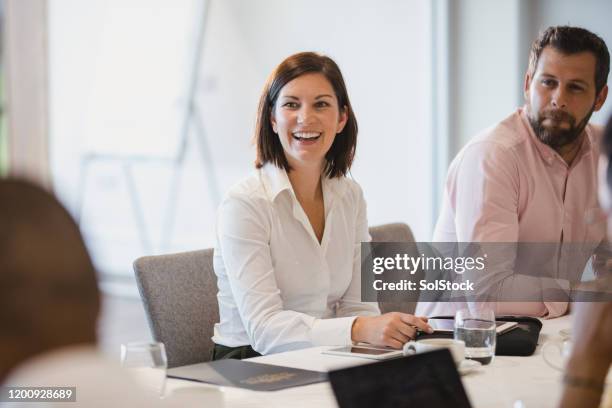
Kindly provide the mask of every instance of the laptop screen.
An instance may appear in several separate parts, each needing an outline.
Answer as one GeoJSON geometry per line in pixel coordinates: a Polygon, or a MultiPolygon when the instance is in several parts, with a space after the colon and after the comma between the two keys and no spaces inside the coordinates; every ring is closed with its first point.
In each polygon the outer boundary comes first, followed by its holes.
{"type": "Polygon", "coordinates": [[[380,408],[421,407],[445,407],[470,408],[470,403],[449,350],[443,349],[407,357],[333,371],[329,373],[330,382],[340,408],[362,408],[375,406],[380,408]]]}

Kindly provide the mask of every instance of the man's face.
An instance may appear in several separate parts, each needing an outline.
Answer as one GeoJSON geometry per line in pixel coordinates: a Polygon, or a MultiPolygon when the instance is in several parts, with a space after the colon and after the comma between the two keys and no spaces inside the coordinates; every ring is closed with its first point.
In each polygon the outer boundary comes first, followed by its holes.
{"type": "Polygon", "coordinates": [[[595,80],[596,56],[590,52],[584,52],[566,55],[549,46],[543,49],[533,76],[526,74],[524,91],[527,105],[527,113],[532,127],[539,140],[555,149],[573,143],[583,131],[593,112],[599,110],[605,101],[607,94],[607,85],[596,95],[595,80]]]}

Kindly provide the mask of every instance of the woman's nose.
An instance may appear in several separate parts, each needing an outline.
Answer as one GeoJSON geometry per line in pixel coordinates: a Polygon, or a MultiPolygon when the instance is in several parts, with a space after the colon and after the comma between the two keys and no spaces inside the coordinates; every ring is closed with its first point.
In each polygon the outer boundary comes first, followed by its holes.
{"type": "Polygon", "coordinates": [[[312,113],[311,108],[304,106],[299,110],[297,120],[299,125],[300,124],[308,124],[313,116],[312,113]]]}

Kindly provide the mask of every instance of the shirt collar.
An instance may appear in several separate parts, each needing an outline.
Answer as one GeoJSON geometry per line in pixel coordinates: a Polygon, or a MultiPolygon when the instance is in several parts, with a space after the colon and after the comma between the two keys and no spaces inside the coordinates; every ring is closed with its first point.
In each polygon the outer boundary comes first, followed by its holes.
{"type": "MultiPolygon", "coordinates": [[[[519,115],[528,134],[528,137],[536,147],[543,161],[549,165],[552,165],[556,157],[560,160],[564,162],[560,155],[552,148],[539,140],[536,136],[527,116],[527,107],[524,106],[518,109],[519,115]]],[[[581,145],[580,150],[572,163],[572,167],[584,156],[591,153],[594,141],[593,140],[593,135],[588,124],[584,131],[586,134],[581,145]]]]}
{"type": "MultiPolygon", "coordinates": [[[[269,200],[274,201],[282,191],[288,190],[294,198],[295,196],[294,191],[285,169],[278,168],[275,164],[268,162],[260,170],[260,177],[269,200]]],[[[326,208],[332,203],[334,198],[342,195],[346,190],[346,185],[342,177],[329,178],[322,175],[322,187],[326,208]]]]}
{"type": "Polygon", "coordinates": [[[285,170],[277,167],[274,163],[268,162],[259,170],[261,180],[269,200],[273,202],[282,191],[289,190],[294,195],[292,186],[285,170]]]}
{"type": "Polygon", "coordinates": [[[330,208],[335,198],[342,196],[345,192],[347,187],[345,178],[341,177],[329,178],[323,175],[322,180],[322,187],[326,209],[330,208]]]}

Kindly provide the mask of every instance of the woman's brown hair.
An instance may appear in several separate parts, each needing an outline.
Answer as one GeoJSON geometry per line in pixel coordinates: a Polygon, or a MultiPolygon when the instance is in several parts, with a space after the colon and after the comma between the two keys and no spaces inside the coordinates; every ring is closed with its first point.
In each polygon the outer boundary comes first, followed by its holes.
{"type": "Polygon", "coordinates": [[[257,151],[255,166],[260,169],[265,163],[270,162],[289,172],[291,168],[287,160],[278,136],[272,131],[271,116],[281,89],[288,83],[299,76],[309,73],[319,73],[325,76],[333,87],[338,103],[339,109],[347,111],[347,122],[342,131],[336,137],[325,157],[325,164],[323,172],[329,178],[345,176],[350,168],[355,154],[358,128],[356,119],[350,103],[345,83],[340,70],[336,63],[329,57],[312,52],[304,52],[292,55],[279,64],[267,80],[259,102],[254,138],[257,151]]]}

